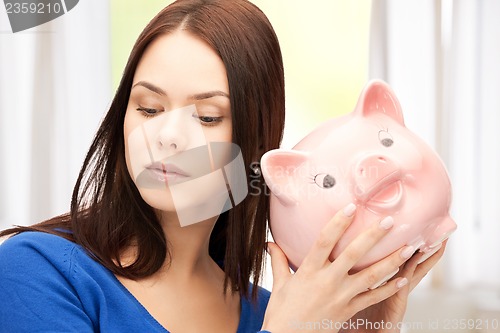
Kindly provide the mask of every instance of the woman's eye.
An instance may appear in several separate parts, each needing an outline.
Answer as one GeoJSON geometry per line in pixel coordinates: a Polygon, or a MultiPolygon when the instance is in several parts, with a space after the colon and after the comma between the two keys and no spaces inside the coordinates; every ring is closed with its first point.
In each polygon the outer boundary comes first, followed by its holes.
{"type": "Polygon", "coordinates": [[[222,121],[222,117],[203,116],[194,116],[194,117],[199,119],[202,125],[207,126],[214,126],[218,123],[222,121]]]}
{"type": "Polygon", "coordinates": [[[161,112],[160,110],[152,108],[138,107],[137,110],[138,111],[144,116],[147,117],[152,117],[156,115],[161,112]]]}
{"type": "Polygon", "coordinates": [[[328,174],[317,174],[314,178],[314,182],[319,186],[323,188],[328,189],[334,187],[336,183],[336,181],[334,177],[328,174]]]}

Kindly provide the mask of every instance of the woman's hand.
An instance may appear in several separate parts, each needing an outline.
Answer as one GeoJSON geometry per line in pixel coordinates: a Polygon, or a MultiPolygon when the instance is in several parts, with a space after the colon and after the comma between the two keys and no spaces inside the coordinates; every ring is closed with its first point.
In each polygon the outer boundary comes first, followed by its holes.
{"type": "Polygon", "coordinates": [[[272,242],[267,245],[271,256],[273,276],[273,287],[271,297],[266,312],[262,329],[273,333],[311,331],[311,325],[315,325],[315,332],[338,332],[344,323],[357,313],[392,296],[408,283],[407,277],[399,277],[382,286],[371,290],[370,288],[398,269],[413,253],[413,249],[405,247],[357,273],[351,275],[347,274],[355,264],[382,238],[386,235],[393,225],[393,219],[389,217],[384,218],[353,240],[343,252],[331,263],[329,257],[335,245],[352,221],[356,205],[350,204],[343,211],[339,211],[329,223],[322,230],[319,237],[295,274],[290,273],[287,258],[278,246],[272,242]]]}
{"type": "Polygon", "coordinates": [[[351,320],[353,323],[372,323],[367,325],[361,325],[355,329],[350,329],[342,330],[343,333],[351,332],[355,332],[359,330],[368,329],[371,324],[373,328],[377,324],[384,323],[384,325],[379,325],[380,330],[375,330],[371,329],[370,332],[383,333],[401,332],[397,324],[402,322],[405,314],[409,294],[414,288],[427,274],[430,270],[440,259],[444,253],[447,241],[446,240],[440,250],[422,263],[418,264],[423,254],[419,252],[415,254],[412,258],[405,263],[399,273],[395,278],[405,277],[410,283],[405,286],[392,296],[357,313],[351,320]]]}

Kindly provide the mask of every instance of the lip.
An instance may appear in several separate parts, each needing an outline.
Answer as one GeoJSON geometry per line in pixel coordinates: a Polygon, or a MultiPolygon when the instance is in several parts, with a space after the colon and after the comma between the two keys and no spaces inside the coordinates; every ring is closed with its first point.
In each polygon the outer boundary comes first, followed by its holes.
{"type": "Polygon", "coordinates": [[[164,182],[171,184],[181,182],[185,180],[190,176],[188,172],[177,166],[171,163],[154,162],[145,168],[150,175],[159,181],[164,182]]]}

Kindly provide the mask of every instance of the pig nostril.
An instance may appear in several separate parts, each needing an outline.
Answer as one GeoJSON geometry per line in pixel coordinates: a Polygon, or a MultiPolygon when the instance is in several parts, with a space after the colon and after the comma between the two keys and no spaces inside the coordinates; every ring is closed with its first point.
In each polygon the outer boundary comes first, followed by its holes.
{"type": "Polygon", "coordinates": [[[386,161],[386,159],[382,157],[379,157],[378,160],[383,163],[387,162],[386,161]]]}

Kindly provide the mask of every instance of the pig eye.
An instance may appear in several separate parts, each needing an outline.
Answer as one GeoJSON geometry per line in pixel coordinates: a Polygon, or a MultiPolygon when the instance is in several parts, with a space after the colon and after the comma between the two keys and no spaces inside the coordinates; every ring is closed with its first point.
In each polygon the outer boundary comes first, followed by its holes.
{"type": "Polygon", "coordinates": [[[328,189],[333,187],[336,183],[335,178],[328,174],[317,174],[314,178],[314,182],[320,187],[328,189]]]}
{"type": "Polygon", "coordinates": [[[391,134],[387,131],[389,130],[382,130],[378,132],[378,137],[381,144],[386,147],[389,147],[393,145],[394,141],[391,134]]]}

